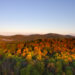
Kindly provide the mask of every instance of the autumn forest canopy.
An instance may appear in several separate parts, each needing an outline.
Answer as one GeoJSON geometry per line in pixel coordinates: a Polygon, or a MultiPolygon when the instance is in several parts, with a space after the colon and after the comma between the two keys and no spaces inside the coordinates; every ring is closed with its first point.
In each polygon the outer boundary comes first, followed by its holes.
{"type": "MultiPolygon", "coordinates": [[[[13,39],[20,39],[20,40],[12,41],[6,40],[8,41],[4,40],[1,40],[3,38],[0,38],[0,66],[0,75],[75,75],[75,37],[71,36],[64,36],[58,37],[59,35],[56,36],[54,33],[54,35],[52,34],[48,34],[43,36],[48,36],[44,38],[40,36],[40,37],[37,38],[35,37],[36,35],[34,37],[33,35],[28,37],[32,40],[28,40],[23,40],[25,39],[21,40],[22,37],[23,39],[25,36],[24,37],[19,35],[18,34],[18,38],[17,37],[16,35],[16,38],[15,38],[12,36],[11,36],[13,39]],[[35,38],[37,39],[32,39],[32,36],[35,38]]],[[[7,37],[4,37],[6,39],[8,39],[7,37]]],[[[12,38],[9,38],[9,40],[10,39],[12,38]]]]}

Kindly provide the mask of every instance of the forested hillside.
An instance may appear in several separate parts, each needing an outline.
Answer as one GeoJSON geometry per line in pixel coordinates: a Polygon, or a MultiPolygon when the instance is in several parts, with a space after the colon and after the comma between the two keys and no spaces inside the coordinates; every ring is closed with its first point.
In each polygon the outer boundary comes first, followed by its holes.
{"type": "Polygon", "coordinates": [[[75,38],[48,38],[46,39],[40,39],[29,41],[11,41],[13,42],[5,41],[1,41],[0,44],[0,75],[75,75],[75,38]]]}

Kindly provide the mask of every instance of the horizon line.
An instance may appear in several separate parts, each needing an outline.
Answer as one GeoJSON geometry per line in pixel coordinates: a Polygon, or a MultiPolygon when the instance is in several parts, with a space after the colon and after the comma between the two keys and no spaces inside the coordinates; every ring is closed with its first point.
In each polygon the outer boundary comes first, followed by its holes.
{"type": "Polygon", "coordinates": [[[75,36],[75,33],[55,33],[51,32],[47,33],[13,33],[9,32],[11,33],[4,33],[6,34],[0,33],[0,37],[1,35],[4,36],[8,36],[21,35],[40,35],[51,34],[55,34],[64,35],[68,35],[75,36]]]}

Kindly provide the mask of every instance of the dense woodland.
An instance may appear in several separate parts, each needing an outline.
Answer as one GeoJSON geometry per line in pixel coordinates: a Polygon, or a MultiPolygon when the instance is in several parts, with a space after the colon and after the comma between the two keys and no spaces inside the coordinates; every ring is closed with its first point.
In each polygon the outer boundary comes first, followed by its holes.
{"type": "Polygon", "coordinates": [[[0,75],[75,75],[75,38],[61,38],[63,39],[55,38],[48,38],[46,39],[40,39],[29,41],[20,41],[10,42],[6,42],[0,41],[0,75]]]}

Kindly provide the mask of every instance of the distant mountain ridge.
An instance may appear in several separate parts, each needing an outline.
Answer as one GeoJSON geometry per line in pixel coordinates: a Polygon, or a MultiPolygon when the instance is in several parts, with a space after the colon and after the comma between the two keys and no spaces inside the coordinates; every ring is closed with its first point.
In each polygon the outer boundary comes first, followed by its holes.
{"type": "Polygon", "coordinates": [[[46,34],[39,34],[27,35],[19,35],[7,36],[0,35],[0,41],[28,41],[32,40],[41,39],[54,38],[75,38],[75,36],[69,35],[64,35],[53,33],[50,33],[46,34]]]}

